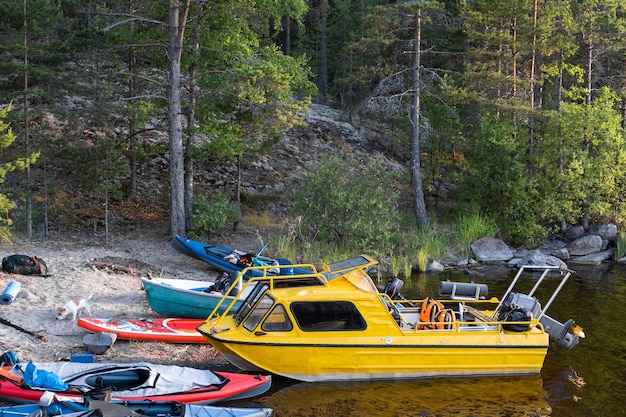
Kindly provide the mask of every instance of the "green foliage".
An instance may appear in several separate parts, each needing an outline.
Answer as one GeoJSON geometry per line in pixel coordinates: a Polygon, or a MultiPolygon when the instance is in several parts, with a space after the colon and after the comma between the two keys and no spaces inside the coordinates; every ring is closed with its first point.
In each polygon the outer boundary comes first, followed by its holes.
{"type": "Polygon", "coordinates": [[[237,207],[229,201],[229,196],[233,193],[229,190],[225,190],[221,192],[213,194],[207,198],[194,197],[194,212],[191,216],[191,220],[195,228],[205,233],[209,234],[214,232],[229,222],[236,222],[239,218],[237,207]]]}
{"type": "Polygon", "coordinates": [[[427,267],[429,258],[427,250],[424,248],[420,248],[417,253],[417,260],[418,270],[422,272],[425,272],[427,267]]]}
{"type": "Polygon", "coordinates": [[[530,174],[528,158],[530,141],[527,132],[517,128],[517,124],[523,124],[523,119],[518,120],[513,117],[484,112],[481,121],[480,129],[474,139],[474,148],[468,159],[471,165],[462,187],[462,195],[470,201],[472,206],[479,208],[481,213],[490,215],[497,220],[502,236],[516,243],[529,243],[544,236],[541,220],[546,218],[546,204],[550,204],[551,199],[541,196],[544,191],[543,184],[530,174]]]}
{"type": "MultiPolygon", "coordinates": [[[[11,235],[10,228],[13,222],[9,215],[10,210],[16,207],[5,194],[0,194],[0,239],[8,242],[11,235]]],[[[38,151],[25,158],[18,158],[14,160],[0,163],[0,184],[4,182],[7,174],[18,169],[23,169],[36,162],[40,154],[38,151]]],[[[0,151],[9,147],[16,139],[8,123],[5,122],[7,116],[11,109],[10,105],[0,109],[0,151]]]]}
{"type": "Polygon", "coordinates": [[[498,231],[498,226],[496,225],[494,220],[482,214],[476,209],[472,209],[463,212],[458,216],[455,231],[455,241],[461,245],[461,251],[465,256],[469,257],[471,253],[470,244],[476,240],[486,236],[494,236],[498,231]]]}
{"type": "Polygon", "coordinates": [[[341,246],[349,244],[355,245],[354,250],[388,255],[393,252],[394,239],[398,230],[395,200],[397,193],[393,190],[391,178],[374,162],[362,167],[355,167],[338,158],[332,158],[327,161],[308,178],[294,197],[295,205],[292,212],[298,216],[302,216],[302,236],[310,242],[334,243],[341,246]]]}
{"type": "Polygon", "coordinates": [[[616,245],[614,255],[614,260],[616,261],[625,256],[626,256],[626,231],[622,230],[621,230],[618,235],[616,241],[616,245]]]}
{"type": "Polygon", "coordinates": [[[616,103],[619,99],[607,89],[603,89],[591,106],[570,103],[563,105],[563,136],[569,139],[563,145],[564,173],[562,179],[564,210],[566,216],[573,217],[581,211],[581,207],[588,206],[588,211],[602,217],[609,217],[617,215],[619,219],[626,217],[626,206],[620,202],[624,191],[623,184],[626,177],[626,145],[621,124],[621,114],[616,109],[616,103]]]}

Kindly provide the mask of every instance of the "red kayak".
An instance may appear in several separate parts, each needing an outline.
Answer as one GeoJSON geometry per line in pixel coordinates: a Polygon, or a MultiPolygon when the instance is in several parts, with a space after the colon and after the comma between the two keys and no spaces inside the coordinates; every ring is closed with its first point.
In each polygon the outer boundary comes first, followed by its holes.
{"type": "MultiPolygon", "coordinates": [[[[212,371],[180,366],[153,364],[144,362],[136,363],[88,363],[70,362],[32,363],[18,365],[23,371],[21,378],[9,377],[5,375],[12,367],[1,368],[0,377],[0,401],[15,403],[38,403],[42,395],[47,391],[52,391],[58,400],[82,403],[84,399],[84,394],[92,390],[112,388],[111,397],[112,401],[151,401],[208,404],[218,401],[243,399],[261,395],[269,389],[271,384],[271,376],[212,371]]],[[[10,372],[15,375],[16,369],[10,372]]]]}
{"type": "Polygon", "coordinates": [[[204,322],[204,319],[188,318],[161,318],[139,319],[111,319],[89,318],[79,318],[77,322],[78,326],[95,333],[102,332],[109,332],[117,334],[117,338],[121,339],[176,343],[208,343],[208,340],[195,329],[204,322]]]}

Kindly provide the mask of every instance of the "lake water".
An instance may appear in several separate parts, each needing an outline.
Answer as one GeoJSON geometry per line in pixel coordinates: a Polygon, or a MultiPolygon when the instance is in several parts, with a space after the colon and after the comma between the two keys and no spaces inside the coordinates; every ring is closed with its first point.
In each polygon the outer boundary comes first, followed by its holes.
{"type": "MultiPolygon", "coordinates": [[[[276,378],[270,391],[247,405],[261,405],[273,408],[275,417],[372,416],[453,416],[457,417],[508,416],[544,416],[561,417],[584,416],[626,416],[626,330],[622,326],[626,320],[626,268],[610,264],[593,267],[570,265],[577,273],[571,277],[548,311],[549,315],[562,322],[572,318],[583,327],[586,335],[573,350],[564,350],[554,346],[549,349],[541,375],[516,377],[455,378],[395,382],[391,381],[366,383],[298,383],[276,378]]],[[[442,280],[471,281],[489,284],[489,296],[502,296],[514,274],[506,268],[492,267],[482,269],[476,276],[453,271],[435,275],[417,275],[406,281],[401,293],[408,299],[421,299],[427,295],[436,296],[438,283],[442,280]]],[[[544,291],[537,294],[544,305],[553,288],[547,278],[544,291]]]]}

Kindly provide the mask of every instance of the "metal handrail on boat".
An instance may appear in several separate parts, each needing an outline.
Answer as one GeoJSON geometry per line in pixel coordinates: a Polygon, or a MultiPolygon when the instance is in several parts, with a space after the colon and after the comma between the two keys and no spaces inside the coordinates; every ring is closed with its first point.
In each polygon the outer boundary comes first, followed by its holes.
{"type": "Polygon", "coordinates": [[[561,275],[565,274],[561,279],[560,283],[553,293],[549,300],[542,309],[537,319],[539,319],[544,315],[563,287],[571,275],[574,271],[570,269],[559,266],[543,265],[523,265],[519,270],[501,299],[498,305],[492,314],[491,319],[495,318],[507,297],[512,291],[522,274],[526,270],[544,270],[540,277],[535,284],[527,296],[532,297],[549,272],[558,271],[561,275]]]}
{"type": "Polygon", "coordinates": [[[236,287],[241,295],[247,288],[261,282],[268,282],[272,290],[275,286],[276,281],[282,281],[298,279],[317,279],[321,285],[326,286],[328,285],[327,277],[322,273],[318,272],[314,265],[310,264],[290,264],[288,265],[270,265],[254,266],[248,267],[239,272],[236,278],[223,295],[207,318],[207,322],[216,317],[225,317],[235,305],[239,298],[237,295],[231,295],[236,287]],[[312,274],[289,274],[281,275],[280,270],[292,270],[295,268],[310,269],[312,274]],[[250,271],[261,271],[263,275],[252,277],[246,280],[245,275],[250,271]],[[220,316],[218,313],[223,303],[227,300],[231,297],[229,304],[220,316]],[[276,269],[280,272],[275,274],[276,269]]]}

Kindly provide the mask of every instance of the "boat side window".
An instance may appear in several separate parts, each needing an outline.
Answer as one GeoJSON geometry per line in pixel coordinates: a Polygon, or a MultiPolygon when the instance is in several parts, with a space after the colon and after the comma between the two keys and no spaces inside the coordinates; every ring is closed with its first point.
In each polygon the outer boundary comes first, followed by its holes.
{"type": "Polygon", "coordinates": [[[259,284],[261,283],[255,285],[252,291],[240,306],[234,316],[235,322],[239,325],[255,304],[269,287],[268,283],[259,284]]]}
{"type": "Polygon", "coordinates": [[[266,331],[291,331],[293,327],[292,323],[288,316],[286,311],[282,304],[277,304],[272,310],[267,317],[261,326],[261,330],[266,331]]]}
{"type": "Polygon", "coordinates": [[[367,327],[365,321],[353,303],[346,301],[335,301],[331,302],[295,302],[291,304],[291,310],[298,325],[303,331],[328,331],[363,330],[367,327]]]}
{"type": "Polygon", "coordinates": [[[259,301],[254,307],[248,316],[243,323],[243,327],[249,331],[253,331],[257,326],[261,320],[267,313],[274,304],[274,300],[270,296],[266,294],[259,301]]]}

